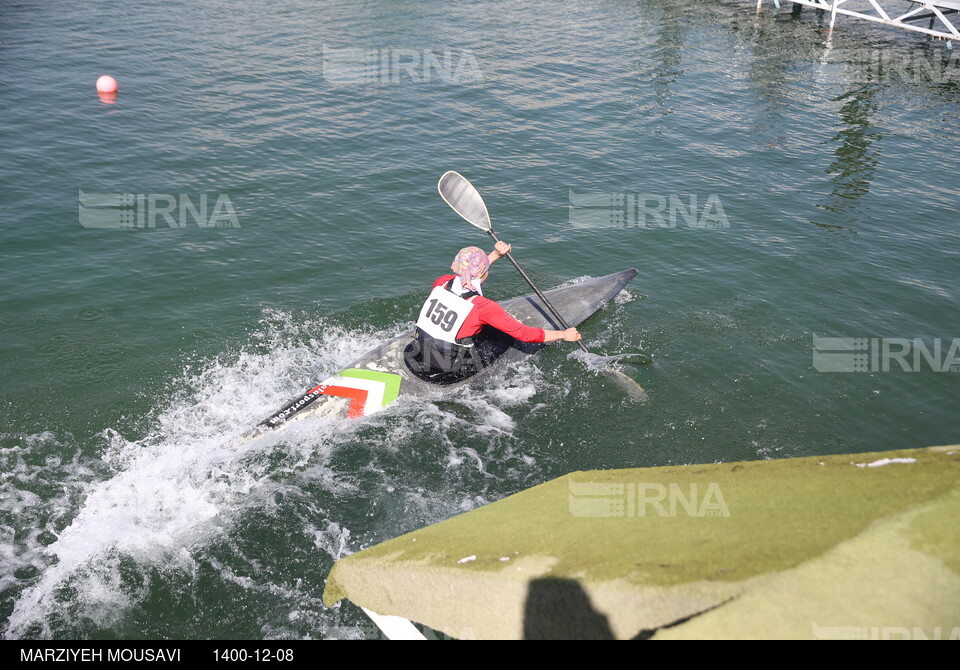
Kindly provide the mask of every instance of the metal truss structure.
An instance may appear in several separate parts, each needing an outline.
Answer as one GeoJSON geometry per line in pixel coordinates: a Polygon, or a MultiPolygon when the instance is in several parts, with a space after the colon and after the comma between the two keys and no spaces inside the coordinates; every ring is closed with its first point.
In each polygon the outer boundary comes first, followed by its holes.
{"type": "MultiPolygon", "coordinates": [[[[939,39],[947,40],[947,47],[952,49],[952,39],[960,40],[960,29],[948,18],[960,12],[960,0],[785,0],[801,6],[811,7],[831,14],[830,27],[832,31],[838,14],[927,34],[939,39]]],[[[763,0],[757,0],[757,11],[761,8],[763,0]]],[[[780,0],[773,0],[776,7],[780,8],[780,0]]]]}

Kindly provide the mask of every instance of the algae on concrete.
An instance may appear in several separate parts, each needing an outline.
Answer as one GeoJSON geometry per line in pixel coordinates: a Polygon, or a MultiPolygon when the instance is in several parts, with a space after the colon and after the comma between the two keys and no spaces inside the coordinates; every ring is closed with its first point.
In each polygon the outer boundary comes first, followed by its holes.
{"type": "Polygon", "coordinates": [[[960,447],[936,447],[916,450],[761,461],[573,473],[470,512],[380,544],[337,561],[329,576],[323,599],[329,606],[344,598],[378,613],[402,616],[457,638],[560,638],[709,637],[794,638],[886,636],[944,636],[960,633],[960,508],[960,447]]]}

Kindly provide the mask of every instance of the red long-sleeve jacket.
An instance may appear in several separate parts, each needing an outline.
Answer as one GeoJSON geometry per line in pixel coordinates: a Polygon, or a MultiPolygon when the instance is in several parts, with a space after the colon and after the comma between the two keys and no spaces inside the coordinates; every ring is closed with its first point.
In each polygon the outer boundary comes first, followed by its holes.
{"type": "MultiPolygon", "coordinates": [[[[481,330],[483,325],[489,325],[523,342],[539,343],[544,341],[545,335],[543,328],[526,326],[507,314],[499,304],[482,296],[476,296],[472,301],[474,308],[467,317],[457,334],[458,339],[475,335],[481,330]]],[[[433,287],[444,286],[457,275],[443,275],[434,282],[433,287]]]]}

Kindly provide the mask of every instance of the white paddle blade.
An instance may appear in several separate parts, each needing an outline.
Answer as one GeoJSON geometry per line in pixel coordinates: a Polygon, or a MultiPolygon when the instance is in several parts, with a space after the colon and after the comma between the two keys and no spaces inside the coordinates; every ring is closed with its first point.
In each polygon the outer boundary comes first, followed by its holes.
{"type": "Polygon", "coordinates": [[[445,202],[464,219],[473,225],[485,231],[491,230],[492,225],[484,202],[479,193],[466,178],[454,171],[447,171],[440,179],[438,183],[438,191],[445,202]]]}

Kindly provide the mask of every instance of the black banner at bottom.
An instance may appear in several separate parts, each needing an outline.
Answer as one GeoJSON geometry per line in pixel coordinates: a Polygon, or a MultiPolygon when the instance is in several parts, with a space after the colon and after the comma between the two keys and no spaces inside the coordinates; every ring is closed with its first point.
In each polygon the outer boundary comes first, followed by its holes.
{"type": "Polygon", "coordinates": [[[9,663],[45,663],[68,662],[121,663],[140,662],[164,664],[172,663],[212,662],[216,664],[245,663],[295,663],[319,658],[316,641],[301,640],[281,641],[219,641],[213,640],[151,641],[115,641],[66,640],[62,641],[8,641],[0,647],[4,667],[10,667],[9,663]]]}

